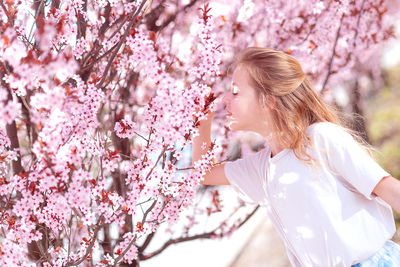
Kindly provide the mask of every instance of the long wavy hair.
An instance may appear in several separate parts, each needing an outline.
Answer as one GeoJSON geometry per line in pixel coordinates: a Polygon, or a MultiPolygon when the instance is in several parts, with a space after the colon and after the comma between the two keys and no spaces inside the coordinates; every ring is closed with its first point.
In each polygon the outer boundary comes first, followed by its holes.
{"type": "Polygon", "coordinates": [[[236,57],[234,62],[231,67],[235,68],[239,66],[244,67],[248,74],[251,85],[255,90],[260,103],[264,107],[269,106],[272,121],[273,133],[283,148],[292,149],[297,158],[307,163],[313,163],[311,156],[307,154],[306,149],[311,143],[310,139],[306,134],[306,129],[312,124],[318,122],[330,122],[340,126],[354,137],[361,146],[371,154],[371,150],[367,143],[354,131],[347,127],[346,117],[335,108],[325,103],[319,95],[313,88],[311,84],[298,61],[290,55],[283,52],[265,48],[250,47],[241,51],[236,57]],[[275,103],[272,105],[267,103],[275,103]]]}

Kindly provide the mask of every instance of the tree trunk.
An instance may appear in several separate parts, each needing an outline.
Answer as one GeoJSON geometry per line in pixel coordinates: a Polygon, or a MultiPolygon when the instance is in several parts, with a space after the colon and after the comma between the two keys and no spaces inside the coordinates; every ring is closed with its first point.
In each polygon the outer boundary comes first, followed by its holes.
{"type": "Polygon", "coordinates": [[[353,87],[351,99],[352,111],[356,114],[354,115],[352,128],[367,142],[369,142],[369,139],[366,127],[366,124],[364,116],[363,100],[361,95],[360,90],[358,79],[356,79],[354,87],[353,87]]]}

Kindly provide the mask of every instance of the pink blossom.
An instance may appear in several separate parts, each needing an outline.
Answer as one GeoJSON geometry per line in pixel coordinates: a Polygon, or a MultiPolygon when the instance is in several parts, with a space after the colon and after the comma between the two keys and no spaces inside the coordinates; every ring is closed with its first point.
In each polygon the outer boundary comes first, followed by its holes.
{"type": "Polygon", "coordinates": [[[75,47],[73,51],[73,53],[76,59],[78,60],[82,58],[83,53],[84,53],[90,50],[90,46],[88,42],[85,38],[81,37],[81,39],[77,40],[76,46],[75,47]]]}
{"type": "Polygon", "coordinates": [[[120,254],[126,250],[127,249],[126,253],[123,257],[123,262],[130,264],[134,261],[133,260],[137,259],[137,255],[138,251],[136,246],[131,244],[133,239],[135,238],[135,234],[131,233],[125,233],[123,237],[123,243],[122,241],[119,247],[118,247],[114,253],[119,254],[120,254]],[[128,247],[130,245],[132,246],[130,246],[128,250],[128,247]]]}
{"type": "Polygon", "coordinates": [[[135,123],[128,119],[123,119],[121,120],[115,124],[114,130],[119,138],[131,138],[135,133],[135,127],[136,127],[135,123]]]}

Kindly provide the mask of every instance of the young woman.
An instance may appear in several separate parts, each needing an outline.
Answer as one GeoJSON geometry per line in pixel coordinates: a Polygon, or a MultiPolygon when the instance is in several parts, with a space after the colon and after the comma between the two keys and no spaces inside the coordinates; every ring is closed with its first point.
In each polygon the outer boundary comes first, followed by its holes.
{"type": "MultiPolygon", "coordinates": [[[[253,155],[234,161],[215,165],[204,177],[203,185],[232,185],[236,187],[256,202],[266,207],[270,218],[285,244],[289,259],[294,267],[303,266],[321,266],[325,267],[352,266],[400,266],[400,246],[390,240],[396,231],[391,207],[400,213],[400,181],[394,178],[377,164],[368,153],[368,147],[360,142],[353,133],[342,125],[337,114],[324,103],[313,89],[297,60],[291,56],[282,52],[263,48],[247,48],[238,55],[234,67],[231,90],[223,97],[230,129],[253,131],[265,137],[269,146],[253,155]]],[[[209,112],[207,120],[201,122],[199,129],[201,134],[194,139],[192,157],[193,163],[207,151],[201,148],[203,143],[210,145],[210,132],[213,114],[209,112]]]]}

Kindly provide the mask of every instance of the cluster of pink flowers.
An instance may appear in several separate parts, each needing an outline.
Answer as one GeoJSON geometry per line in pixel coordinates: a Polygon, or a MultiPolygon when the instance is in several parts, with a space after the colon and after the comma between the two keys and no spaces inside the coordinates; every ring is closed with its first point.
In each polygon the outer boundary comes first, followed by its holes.
{"type": "Polygon", "coordinates": [[[128,119],[122,119],[116,123],[114,129],[115,132],[118,137],[123,138],[132,138],[135,133],[135,123],[128,119]]]}
{"type": "Polygon", "coordinates": [[[211,166],[212,162],[213,164],[213,159],[216,158],[217,151],[222,148],[217,144],[215,144],[212,149],[208,150],[207,153],[202,155],[201,159],[195,162],[194,163],[194,168],[198,171],[201,176],[202,177],[206,172],[210,170],[211,166]]]}
{"type": "Polygon", "coordinates": [[[222,47],[220,43],[216,40],[214,29],[215,22],[213,22],[211,18],[206,19],[208,20],[200,19],[199,24],[202,27],[199,27],[198,32],[199,40],[201,45],[199,45],[199,58],[200,64],[191,70],[191,72],[194,77],[213,82],[220,74],[220,65],[222,61],[222,47]]]}
{"type": "Polygon", "coordinates": [[[76,45],[73,51],[73,54],[77,60],[81,59],[83,54],[84,53],[90,50],[90,46],[88,42],[85,38],[81,37],[78,41],[77,39],[76,45]]]}
{"type": "Polygon", "coordinates": [[[136,236],[134,233],[129,233],[129,232],[124,234],[123,238],[123,242],[121,242],[119,247],[116,248],[115,254],[118,255],[127,250],[125,255],[123,257],[123,261],[131,265],[133,260],[137,259],[138,254],[138,250],[134,243],[134,238],[135,240],[136,236]]]}
{"type": "MultiPolygon", "coordinates": [[[[10,150],[10,141],[8,137],[5,132],[1,128],[0,131],[0,175],[6,175],[8,171],[8,163],[11,163],[12,160],[16,160],[17,159],[17,155],[16,151],[12,150],[10,150]]],[[[2,195],[3,185],[5,185],[6,181],[5,182],[3,178],[0,184],[0,195],[2,195]]]]}

